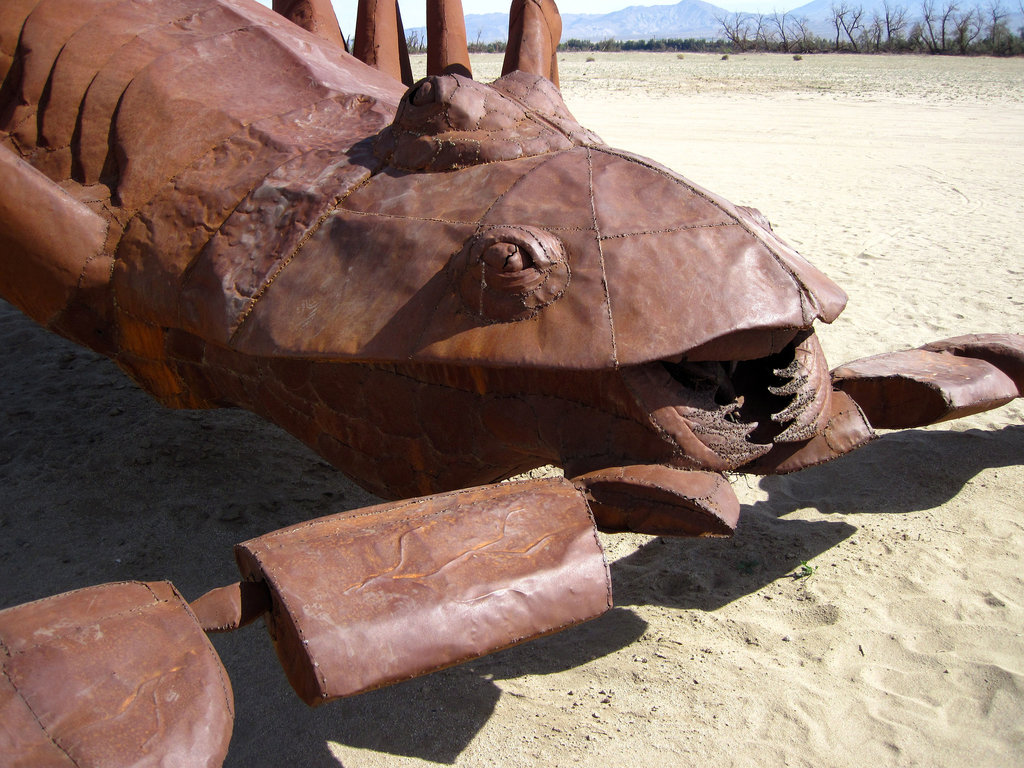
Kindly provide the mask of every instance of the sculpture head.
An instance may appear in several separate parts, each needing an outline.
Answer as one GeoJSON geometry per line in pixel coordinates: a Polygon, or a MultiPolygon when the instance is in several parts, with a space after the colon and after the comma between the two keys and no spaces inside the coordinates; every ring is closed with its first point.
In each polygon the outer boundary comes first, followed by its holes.
{"type": "MultiPolygon", "coordinates": [[[[757,212],[734,206],[650,160],[608,147],[573,120],[552,82],[516,71],[487,86],[456,75],[429,76],[405,93],[392,124],[375,138],[374,152],[383,165],[371,177],[342,197],[296,256],[305,266],[282,271],[236,333],[232,344],[249,354],[366,362],[467,393],[482,401],[464,407],[482,413],[481,429],[510,447],[520,466],[555,460],[573,474],[622,463],[650,463],[718,470],[736,468],[768,452],[776,442],[804,440],[820,431],[829,415],[829,376],[811,325],[836,318],[846,302],[844,292],[777,238],[757,212]]],[[[447,484],[497,479],[475,475],[454,478],[447,484]]]]}

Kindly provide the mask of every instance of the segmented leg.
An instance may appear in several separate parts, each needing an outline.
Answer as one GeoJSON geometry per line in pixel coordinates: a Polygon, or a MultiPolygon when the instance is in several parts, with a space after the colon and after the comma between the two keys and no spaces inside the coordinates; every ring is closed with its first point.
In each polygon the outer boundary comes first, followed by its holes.
{"type": "Polygon", "coordinates": [[[738,522],[740,509],[738,500],[728,481],[718,472],[682,470],[660,465],[639,465],[598,470],[573,479],[585,492],[597,525],[603,531],[631,531],[656,535],[689,536],[731,536],[738,522]]]}
{"type": "Polygon", "coordinates": [[[411,69],[404,31],[402,24],[397,0],[360,0],[358,7],[356,28],[352,51],[354,56],[369,65],[409,86],[413,84],[411,69]]]}
{"type": "Polygon", "coordinates": [[[989,410],[1003,405],[1024,394],[1024,336],[1009,334],[982,334],[957,337],[927,344],[921,348],[873,356],[842,365],[832,371],[834,386],[853,397],[874,427],[893,429],[918,427],[989,410]]]}
{"type": "Polygon", "coordinates": [[[0,713],[0,764],[46,767],[103,765],[107,768],[126,768],[144,765],[173,765],[185,768],[212,768],[223,763],[233,726],[233,697],[228,677],[216,653],[179,593],[167,582],[121,582],[82,589],[0,611],[0,713]]]}
{"type": "Polygon", "coordinates": [[[376,506],[309,521],[237,545],[236,558],[245,581],[264,582],[274,596],[265,620],[292,687],[307,704],[316,705],[444,668],[597,617],[611,606],[609,573],[583,495],[565,479],[553,479],[492,485],[376,506]]]}
{"type": "Polygon", "coordinates": [[[546,77],[558,86],[557,48],[561,34],[561,19],[554,0],[513,0],[510,11],[508,42],[505,55],[502,74],[517,70],[546,77]]]}
{"type": "Polygon", "coordinates": [[[77,334],[78,328],[55,328],[68,309],[84,293],[103,287],[108,280],[110,260],[103,253],[108,224],[102,217],[67,193],[11,151],[0,146],[0,173],[5,181],[0,186],[0,279],[5,287],[5,297],[39,323],[88,343],[88,333],[77,334]]]}
{"type": "Polygon", "coordinates": [[[347,45],[342,35],[332,4],[329,0],[273,0],[273,10],[299,26],[348,51],[347,45]]]}

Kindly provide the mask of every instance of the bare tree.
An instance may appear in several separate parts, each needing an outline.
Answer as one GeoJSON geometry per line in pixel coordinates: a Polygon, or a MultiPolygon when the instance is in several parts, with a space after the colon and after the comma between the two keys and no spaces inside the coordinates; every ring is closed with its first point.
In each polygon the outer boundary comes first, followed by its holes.
{"type": "Polygon", "coordinates": [[[408,51],[412,53],[422,52],[425,47],[425,41],[423,40],[419,31],[415,29],[406,30],[406,43],[408,51]]]}
{"type": "Polygon", "coordinates": [[[922,22],[924,38],[930,53],[938,53],[942,51],[944,43],[939,32],[939,21],[940,11],[937,10],[935,0],[923,0],[922,5],[922,22]]]}
{"type": "Polygon", "coordinates": [[[796,41],[796,45],[801,52],[811,51],[815,44],[814,35],[810,28],[809,20],[805,17],[800,17],[792,20],[792,34],[796,41]]]}
{"type": "Polygon", "coordinates": [[[855,52],[860,51],[856,41],[863,28],[862,20],[864,13],[863,6],[849,7],[848,13],[841,18],[841,22],[851,46],[855,52]]]}
{"type": "Polygon", "coordinates": [[[946,0],[945,5],[940,8],[935,4],[934,0],[924,0],[922,7],[922,20],[925,38],[930,52],[935,53],[943,53],[947,52],[954,27],[953,20],[960,10],[955,0],[946,0]]]}
{"type": "Polygon", "coordinates": [[[990,0],[985,9],[985,43],[990,51],[997,54],[1009,54],[1011,50],[1011,34],[1006,22],[1009,14],[998,0],[990,0]]]}
{"type": "Polygon", "coordinates": [[[771,50],[774,35],[770,30],[769,23],[770,19],[761,13],[750,14],[754,31],[755,48],[761,48],[766,51],[771,50]]]}
{"type": "Polygon", "coordinates": [[[923,0],[921,11],[921,20],[923,37],[926,43],[930,53],[938,53],[941,49],[941,43],[936,40],[936,31],[938,27],[937,20],[937,15],[934,0],[923,0]]]}
{"type": "Polygon", "coordinates": [[[881,50],[885,26],[882,17],[877,10],[873,12],[870,20],[866,25],[861,35],[862,43],[865,49],[877,52],[881,50]]]}
{"type": "Polygon", "coordinates": [[[782,12],[774,11],[770,19],[778,35],[782,50],[786,52],[790,51],[792,43],[791,40],[791,33],[789,27],[788,12],[782,12]]]}
{"type": "Polygon", "coordinates": [[[975,7],[964,13],[957,12],[952,18],[953,40],[960,55],[966,54],[971,46],[981,33],[982,27],[982,20],[980,12],[975,7]]]}
{"type": "Polygon", "coordinates": [[[889,0],[884,0],[883,6],[886,40],[886,46],[889,51],[893,51],[903,38],[907,25],[907,9],[902,6],[898,6],[894,7],[889,4],[889,0]]]}
{"type": "Polygon", "coordinates": [[[831,4],[830,9],[832,16],[831,20],[835,30],[835,38],[834,47],[836,51],[840,50],[840,42],[842,30],[845,28],[845,18],[849,12],[849,8],[845,0],[840,0],[837,5],[836,1],[831,4]]]}
{"type": "Polygon", "coordinates": [[[717,22],[721,25],[723,33],[732,46],[739,51],[745,50],[749,46],[751,19],[747,14],[731,13],[715,17],[717,22]]]}

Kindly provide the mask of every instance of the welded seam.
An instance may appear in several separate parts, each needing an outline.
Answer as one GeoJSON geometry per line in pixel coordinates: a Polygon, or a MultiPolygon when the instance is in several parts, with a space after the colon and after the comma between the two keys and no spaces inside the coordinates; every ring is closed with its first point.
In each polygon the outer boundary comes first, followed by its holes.
{"type": "Polygon", "coordinates": [[[597,244],[601,272],[602,288],[607,309],[613,368],[619,368],[614,321],[604,255],[602,238],[597,219],[594,186],[592,152],[591,148],[587,147],[586,152],[588,175],[588,184],[591,207],[591,216],[597,244]]]}

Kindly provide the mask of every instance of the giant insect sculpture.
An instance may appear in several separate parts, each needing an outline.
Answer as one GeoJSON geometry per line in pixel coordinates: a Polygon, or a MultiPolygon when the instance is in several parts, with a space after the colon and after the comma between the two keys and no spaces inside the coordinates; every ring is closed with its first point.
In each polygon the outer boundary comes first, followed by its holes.
{"type": "Polygon", "coordinates": [[[503,76],[488,86],[471,80],[459,0],[428,0],[428,78],[413,84],[396,4],[363,0],[350,56],[327,0],[275,0],[273,12],[248,0],[6,0],[0,12],[0,293],[41,325],[109,356],[159,401],[176,408],[244,407],[283,426],[375,494],[403,500],[304,523],[237,545],[241,581],[187,603],[170,583],[119,583],[83,589],[0,612],[0,752],[20,765],[219,765],[233,726],[231,685],[204,632],[236,629],[262,615],[292,686],[311,705],[407,679],[588,620],[612,605],[608,574],[594,528],[672,535],[729,535],[740,507],[722,472],[782,473],[829,461],[871,440],[873,427],[913,427],[997,407],[1022,394],[1024,337],[1008,335],[965,336],[828,370],[815,334],[814,322],[832,322],[845,306],[845,293],[780,240],[757,211],[732,205],[649,160],[607,146],[573,119],[557,90],[558,13],[551,0],[514,0],[503,76]],[[547,462],[563,466],[567,479],[498,483],[547,462]]]}

